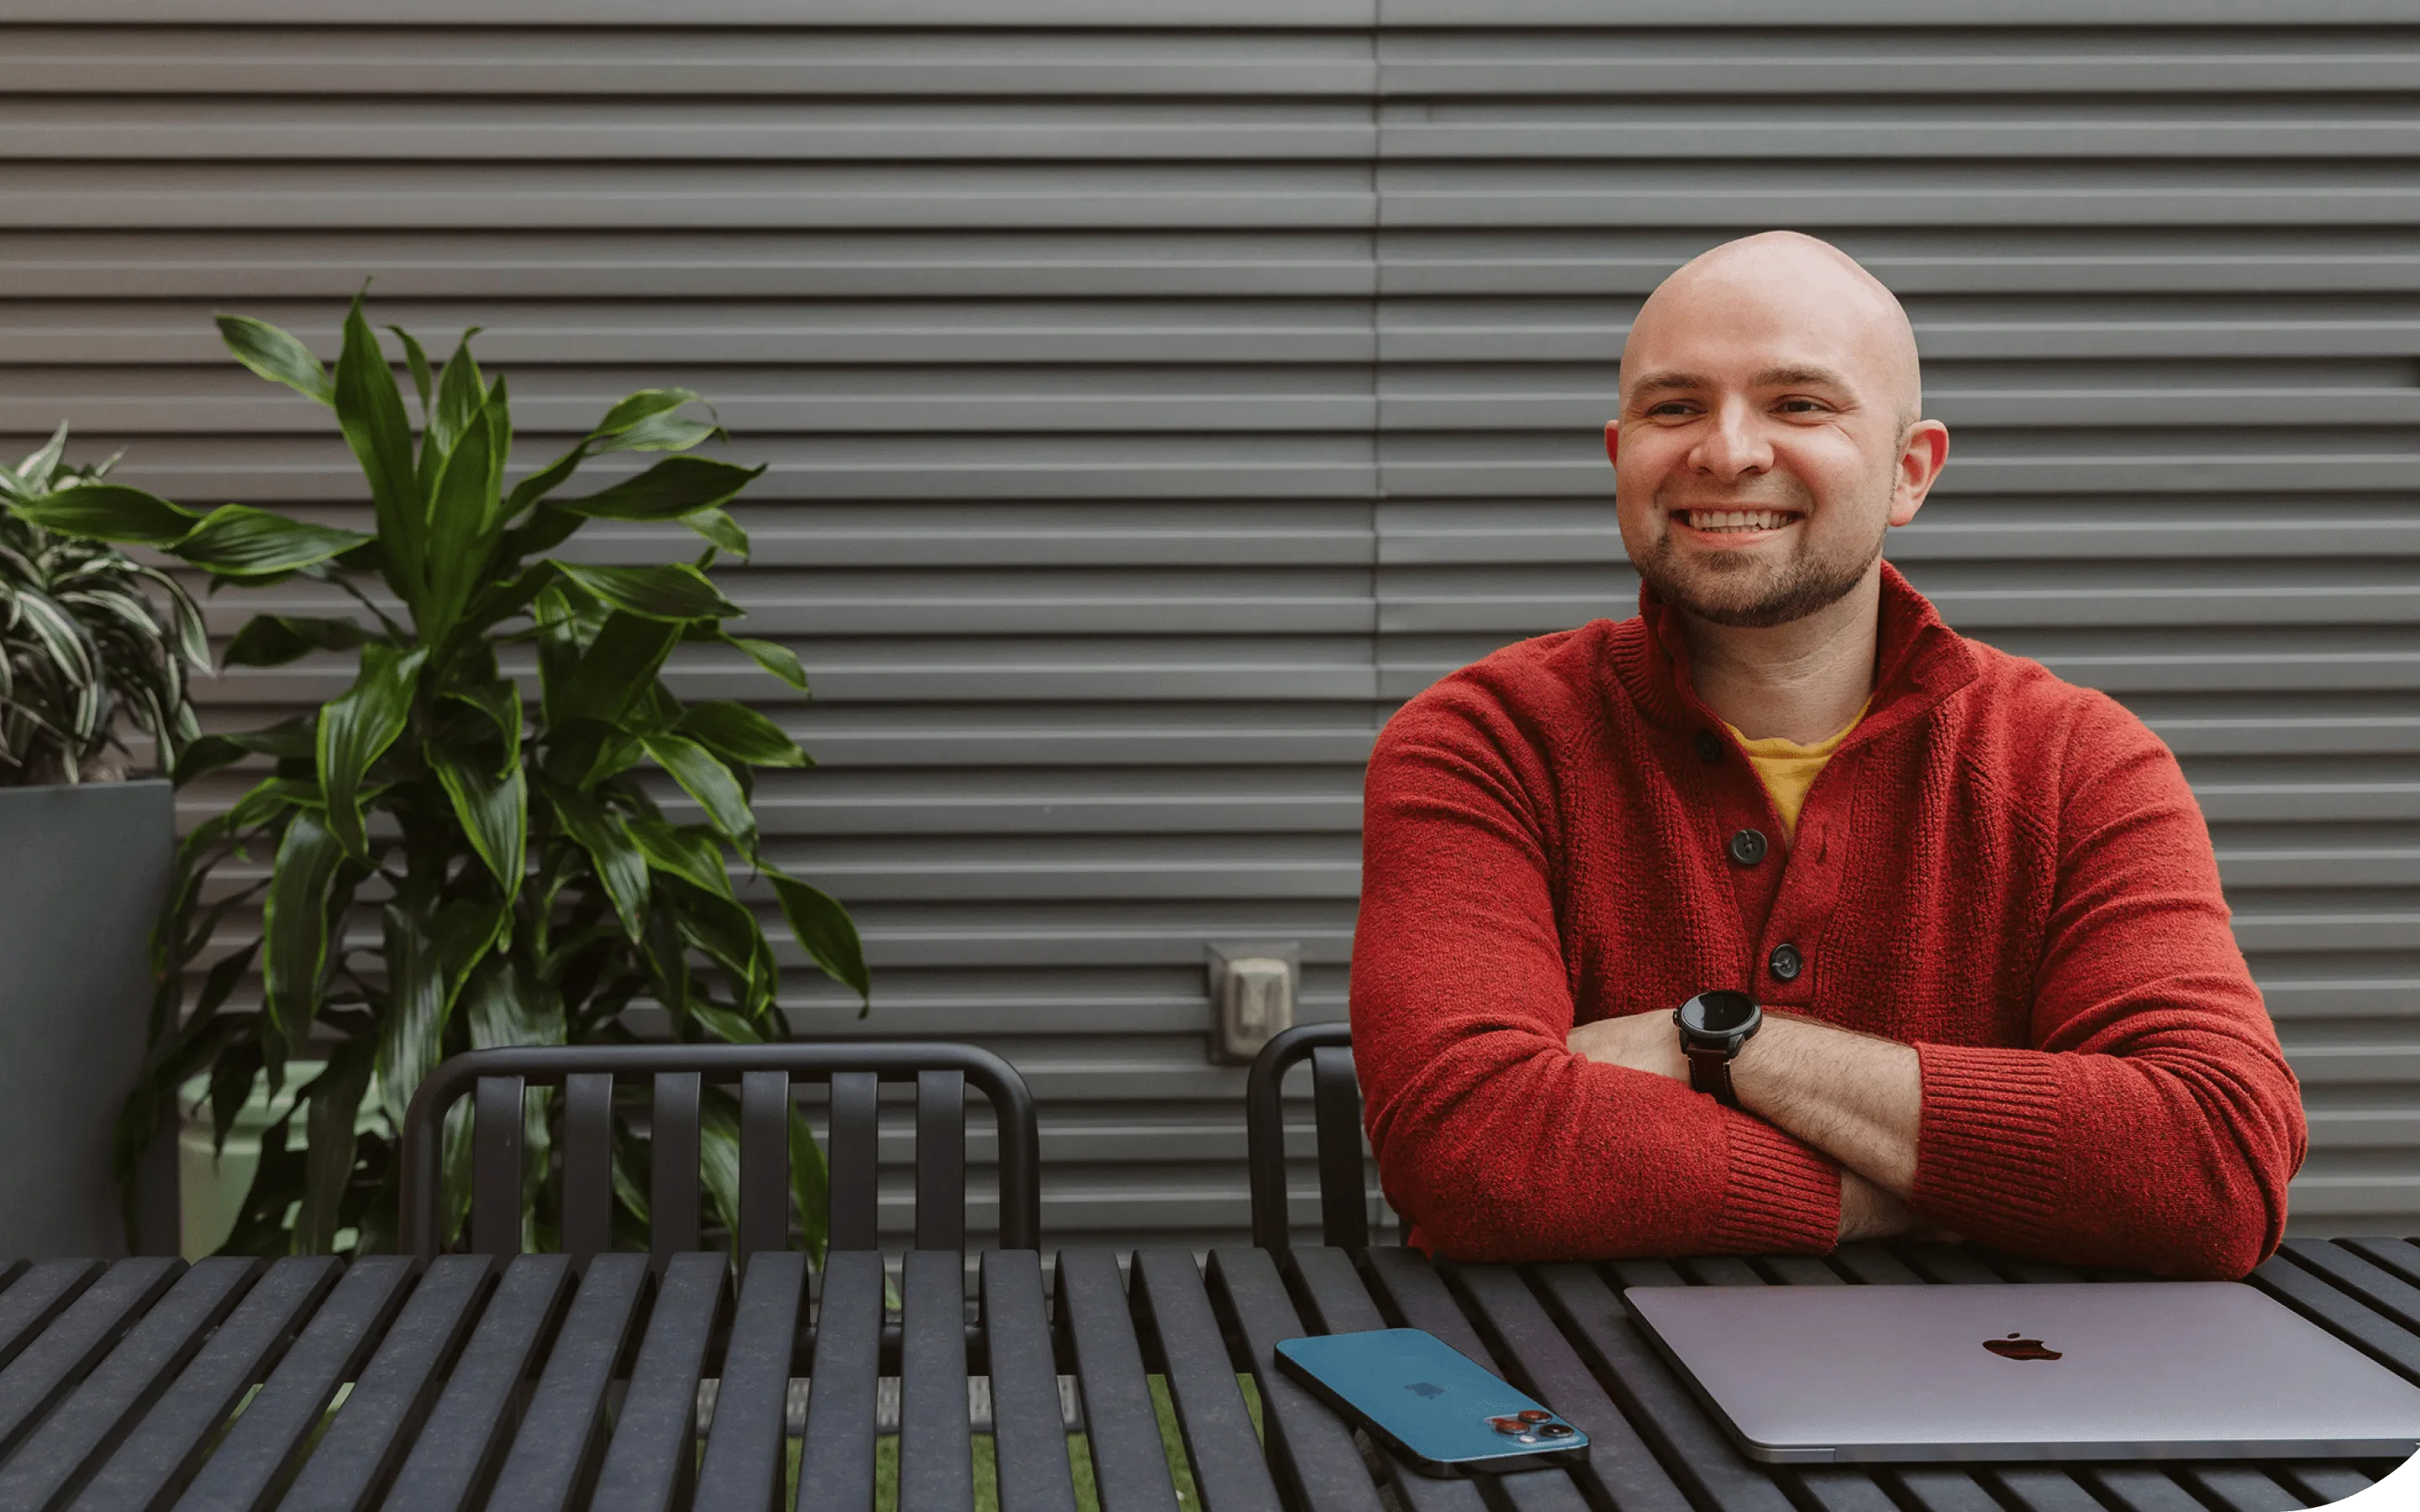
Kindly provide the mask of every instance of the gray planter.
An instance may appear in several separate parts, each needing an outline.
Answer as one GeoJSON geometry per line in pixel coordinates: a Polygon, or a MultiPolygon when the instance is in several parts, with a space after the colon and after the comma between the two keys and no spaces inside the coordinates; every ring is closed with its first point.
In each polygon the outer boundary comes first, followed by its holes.
{"type": "MultiPolygon", "coordinates": [[[[166,780],[0,789],[0,1257],[117,1256],[129,1248],[111,1165],[112,1127],[120,1104],[141,1072],[150,992],[147,943],[171,872],[175,841],[173,791],[166,780]]],[[[147,1165],[139,1206],[140,1249],[173,1252],[176,1241],[174,1146],[171,1130],[147,1165]]]]}

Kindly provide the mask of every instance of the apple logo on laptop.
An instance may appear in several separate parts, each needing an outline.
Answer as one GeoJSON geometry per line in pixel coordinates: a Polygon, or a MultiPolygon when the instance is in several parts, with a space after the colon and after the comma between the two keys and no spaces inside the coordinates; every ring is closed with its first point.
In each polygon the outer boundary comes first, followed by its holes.
{"type": "Polygon", "coordinates": [[[2048,1350],[2041,1339],[2024,1338],[2013,1332],[2004,1339],[1984,1340],[1982,1347],[1989,1351],[2003,1358],[2024,1361],[2055,1361],[2063,1357],[2061,1351],[2048,1350]]]}
{"type": "Polygon", "coordinates": [[[1437,1384],[1424,1381],[1406,1383],[1405,1389],[1424,1398],[1432,1398],[1444,1394],[1445,1388],[1437,1384]]]}

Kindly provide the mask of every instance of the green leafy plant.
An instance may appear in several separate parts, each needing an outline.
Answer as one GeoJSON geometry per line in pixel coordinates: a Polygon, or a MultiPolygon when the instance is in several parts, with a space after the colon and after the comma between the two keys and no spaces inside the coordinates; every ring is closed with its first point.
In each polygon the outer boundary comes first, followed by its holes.
{"type": "Polygon", "coordinates": [[[123,775],[127,721],[154,737],[163,771],[200,732],[190,700],[190,676],[211,671],[202,617],[184,590],[163,571],[133,561],[114,546],[46,529],[24,512],[24,504],[59,489],[100,482],[116,458],[85,467],[62,463],[69,427],[63,423],[48,442],[11,469],[0,466],[0,787],[72,782],[123,775]]]}
{"type": "MultiPolygon", "coordinates": [[[[736,702],[681,702],[662,681],[667,659],[682,645],[744,656],[793,689],[807,682],[789,650],[725,629],[740,613],[707,576],[718,553],[747,554],[747,535],[722,507],[763,471],[688,454],[721,430],[685,413],[697,395],[675,388],[630,393],[561,457],[506,487],[512,428],[506,380],[482,375],[464,339],[440,371],[395,327],[424,420],[415,441],[396,374],[355,299],[333,373],[294,335],[248,317],[221,316],[221,334],[243,365],[330,407],[366,476],[377,526],[372,535],[231,503],[204,514],[107,481],[82,481],[22,506],[47,530],[154,547],[229,587],[310,579],[349,594],[360,611],[339,619],[263,613],[241,626],[224,654],[228,666],[274,667],[319,651],[357,655],[357,679],[312,717],[192,741],[176,764],[179,783],[250,759],[270,772],[186,839],[159,938],[150,1078],[120,1117],[122,1170],[174,1114],[178,1087],[205,1071],[219,1141],[263,1076],[274,1092],[292,1059],[324,1055],[324,1067],[263,1139],[262,1160],[228,1248],[256,1254],[392,1247],[396,1218],[397,1138],[408,1099],[431,1066],[464,1047],[627,1040],[623,1011],[644,999],[661,1005],[678,1040],[783,1039],[775,954],[733,873],[769,892],[810,960],[864,998],[868,980],[853,921],[837,901],[766,861],[751,803],[756,769],[806,765],[805,753],[767,718],[736,702]],[[695,562],[601,567],[556,555],[586,521],[681,521],[706,543],[695,562]],[[557,495],[592,455],[669,453],[643,471],[580,499],[557,495]],[[209,964],[187,1010],[183,988],[223,925],[257,901],[262,935],[209,964]],[[650,794],[649,772],[665,773],[703,817],[675,823],[650,794]],[[256,958],[266,1000],[257,1014],[226,1006],[256,958]],[[214,885],[216,868],[255,856],[271,858],[268,875],[214,885]],[[517,656],[535,662],[535,703],[506,668],[517,656]],[[352,944],[346,924],[375,913],[378,945],[352,944]],[[293,1119],[308,1131],[305,1150],[287,1149],[293,1119]]],[[[704,1180],[726,1225],[736,1215],[737,1106],[718,1100],[706,1109],[704,1180]]],[[[560,1209],[549,1155],[553,1107],[531,1098],[528,1224],[542,1243],[560,1209]]],[[[823,1162],[802,1122],[794,1119],[792,1170],[806,1242],[821,1245],[823,1162]]],[[[644,1220],[644,1142],[619,1128],[617,1199],[627,1231],[644,1220]]],[[[448,1232],[467,1209],[467,1143],[459,1121],[447,1131],[448,1232]]]]}

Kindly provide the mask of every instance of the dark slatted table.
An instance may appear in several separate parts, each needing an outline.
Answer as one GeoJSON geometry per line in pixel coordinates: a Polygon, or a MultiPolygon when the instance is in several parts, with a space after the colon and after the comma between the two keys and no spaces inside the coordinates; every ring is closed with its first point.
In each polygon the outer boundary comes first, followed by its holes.
{"type": "MultiPolygon", "coordinates": [[[[1205,1266],[1180,1251],[982,1254],[972,1278],[955,1250],[910,1251],[891,1302],[879,1255],[836,1250],[819,1276],[797,1254],[760,1254],[736,1281],[720,1254],[598,1255],[580,1272],[563,1256],[443,1256],[424,1268],[401,1259],[46,1261],[0,1267],[0,1508],[200,1509],[715,1508],[862,1512],[876,1505],[880,1439],[895,1426],[897,1512],[963,1512],[994,1492],[1001,1512],[1074,1512],[1085,1483],[1103,1511],[1260,1512],[2268,1512],[2330,1504],[2392,1471],[2381,1461],[1771,1470],[1742,1458],[1635,1330],[1619,1294],[1622,1286],[2003,1285],[2102,1278],[1952,1245],[1854,1245],[1831,1256],[1454,1268],[1401,1249],[1216,1250],[1205,1266]],[[1430,1480],[1391,1464],[1272,1367],[1274,1344],[1293,1335],[1395,1325],[1428,1328],[1554,1407],[1592,1436],[1590,1464],[1477,1481],[1430,1480]],[[1164,1399],[1182,1430],[1175,1473],[1159,1421],[1164,1399]]],[[[2251,1282],[2420,1382],[2420,1247],[2399,1239],[2292,1242],[2251,1282]]]]}

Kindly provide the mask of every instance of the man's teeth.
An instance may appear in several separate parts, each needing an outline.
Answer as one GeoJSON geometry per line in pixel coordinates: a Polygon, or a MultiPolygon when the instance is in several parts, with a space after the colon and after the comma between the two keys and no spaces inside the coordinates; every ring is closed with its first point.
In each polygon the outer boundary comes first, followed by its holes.
{"type": "Polygon", "coordinates": [[[1694,510],[1686,512],[1685,520],[1693,529],[1708,532],[1745,532],[1774,529],[1795,522],[1797,516],[1792,513],[1764,510],[1730,510],[1727,511],[1694,510]]]}

